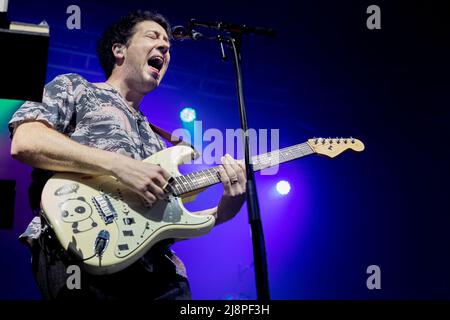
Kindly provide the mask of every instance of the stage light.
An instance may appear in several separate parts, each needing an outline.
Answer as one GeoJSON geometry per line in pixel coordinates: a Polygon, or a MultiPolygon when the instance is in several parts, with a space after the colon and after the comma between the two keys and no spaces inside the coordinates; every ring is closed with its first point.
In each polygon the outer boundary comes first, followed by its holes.
{"type": "Polygon", "coordinates": [[[9,136],[8,123],[14,113],[25,101],[15,100],[4,99],[0,99],[0,139],[3,137],[9,141],[9,136]]]}
{"type": "Polygon", "coordinates": [[[183,122],[187,123],[194,122],[192,121],[196,120],[196,113],[195,109],[188,107],[186,107],[182,109],[180,113],[180,118],[183,122]]]}
{"type": "Polygon", "coordinates": [[[284,180],[280,180],[276,185],[276,189],[279,194],[283,195],[287,195],[290,191],[291,187],[288,181],[284,180]]]}

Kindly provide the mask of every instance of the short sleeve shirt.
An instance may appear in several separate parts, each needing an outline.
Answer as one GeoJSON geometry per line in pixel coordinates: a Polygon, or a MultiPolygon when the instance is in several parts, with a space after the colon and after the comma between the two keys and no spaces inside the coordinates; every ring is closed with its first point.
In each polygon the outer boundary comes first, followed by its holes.
{"type": "Polygon", "coordinates": [[[74,140],[85,145],[113,152],[117,152],[138,160],[142,160],[164,148],[164,142],[151,128],[146,117],[142,113],[131,110],[118,92],[114,89],[100,88],[92,84],[79,75],[75,74],[65,74],[57,77],[46,85],[42,103],[26,102],[14,114],[9,124],[9,128],[12,134],[18,125],[27,121],[42,121],[74,140]]]}
{"type": "MultiPolygon", "coordinates": [[[[20,124],[30,121],[38,121],[43,122],[77,142],[84,145],[122,154],[138,160],[142,160],[166,147],[165,143],[151,128],[147,119],[142,113],[131,109],[127,104],[118,91],[112,88],[101,88],[96,86],[77,74],[64,74],[57,77],[45,86],[42,103],[32,102],[25,102],[14,114],[9,123],[9,129],[12,137],[15,130],[20,124]]],[[[32,184],[30,188],[30,205],[35,213],[39,208],[40,195],[44,185],[52,173],[44,170],[34,169],[32,175],[32,184]]],[[[38,220],[35,218],[22,236],[35,239],[39,237],[40,233],[38,220]]]]}

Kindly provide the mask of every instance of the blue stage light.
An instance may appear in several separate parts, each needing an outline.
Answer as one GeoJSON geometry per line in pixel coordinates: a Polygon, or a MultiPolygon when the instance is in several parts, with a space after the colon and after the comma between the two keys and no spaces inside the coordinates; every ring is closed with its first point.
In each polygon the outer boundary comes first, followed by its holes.
{"type": "Polygon", "coordinates": [[[196,113],[195,109],[188,107],[186,107],[182,109],[180,113],[180,118],[183,122],[187,123],[194,122],[192,121],[196,120],[196,113]]]}
{"type": "Polygon", "coordinates": [[[280,180],[276,185],[276,189],[279,194],[283,195],[287,195],[290,191],[291,187],[288,181],[284,180],[280,180]]]}

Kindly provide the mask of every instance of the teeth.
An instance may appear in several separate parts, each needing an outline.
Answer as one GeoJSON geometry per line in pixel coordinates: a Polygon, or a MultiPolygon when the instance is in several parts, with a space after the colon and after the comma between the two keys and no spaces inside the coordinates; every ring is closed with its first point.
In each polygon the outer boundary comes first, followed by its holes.
{"type": "Polygon", "coordinates": [[[152,57],[147,61],[153,61],[158,60],[162,62],[165,60],[161,57],[157,56],[153,57],[152,57]]]}

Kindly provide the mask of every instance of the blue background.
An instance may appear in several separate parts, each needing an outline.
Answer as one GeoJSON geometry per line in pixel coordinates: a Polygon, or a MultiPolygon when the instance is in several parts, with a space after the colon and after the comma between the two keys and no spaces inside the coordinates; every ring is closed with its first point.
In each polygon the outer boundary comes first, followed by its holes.
{"type": "MultiPolygon", "coordinates": [[[[253,128],[279,128],[281,148],[319,136],[354,136],[365,142],[366,150],[359,154],[347,152],[332,160],[324,157],[312,156],[283,165],[276,176],[256,176],[267,247],[271,294],[276,299],[450,299],[450,280],[448,163],[450,86],[448,14],[438,2],[376,1],[381,8],[382,30],[368,30],[366,9],[373,1],[190,1],[48,1],[10,0],[8,17],[15,21],[38,23],[45,19],[52,29],[47,74],[47,82],[62,73],[77,72],[93,82],[105,81],[95,55],[95,43],[104,27],[132,9],[155,9],[167,16],[173,25],[182,24],[193,18],[201,20],[224,21],[276,28],[278,38],[246,37],[243,49],[244,78],[249,124],[253,128]],[[73,3],[81,7],[81,30],[66,29],[66,8],[73,3]],[[381,267],[381,290],[368,290],[366,268],[374,264],[381,267]],[[292,192],[283,198],[276,194],[273,186],[281,179],[290,180],[292,192]]],[[[233,69],[231,63],[220,62],[220,47],[214,42],[184,42],[174,43],[171,64],[162,85],[143,100],[142,110],[151,121],[169,130],[180,128],[179,111],[184,106],[194,106],[204,128],[239,128],[233,69]]],[[[205,236],[176,244],[174,249],[187,265],[194,299],[251,299],[256,297],[250,233],[245,207],[236,218],[205,236]]],[[[31,218],[26,199],[30,168],[10,159],[6,123],[14,108],[2,109],[0,147],[0,178],[18,180],[14,230],[0,230],[0,299],[39,299],[39,294],[31,275],[28,250],[16,240],[31,218]]],[[[215,186],[201,195],[189,208],[196,210],[216,205],[221,193],[221,186],[215,186]]],[[[32,73],[33,61],[31,56],[28,63],[32,73]]]]}

